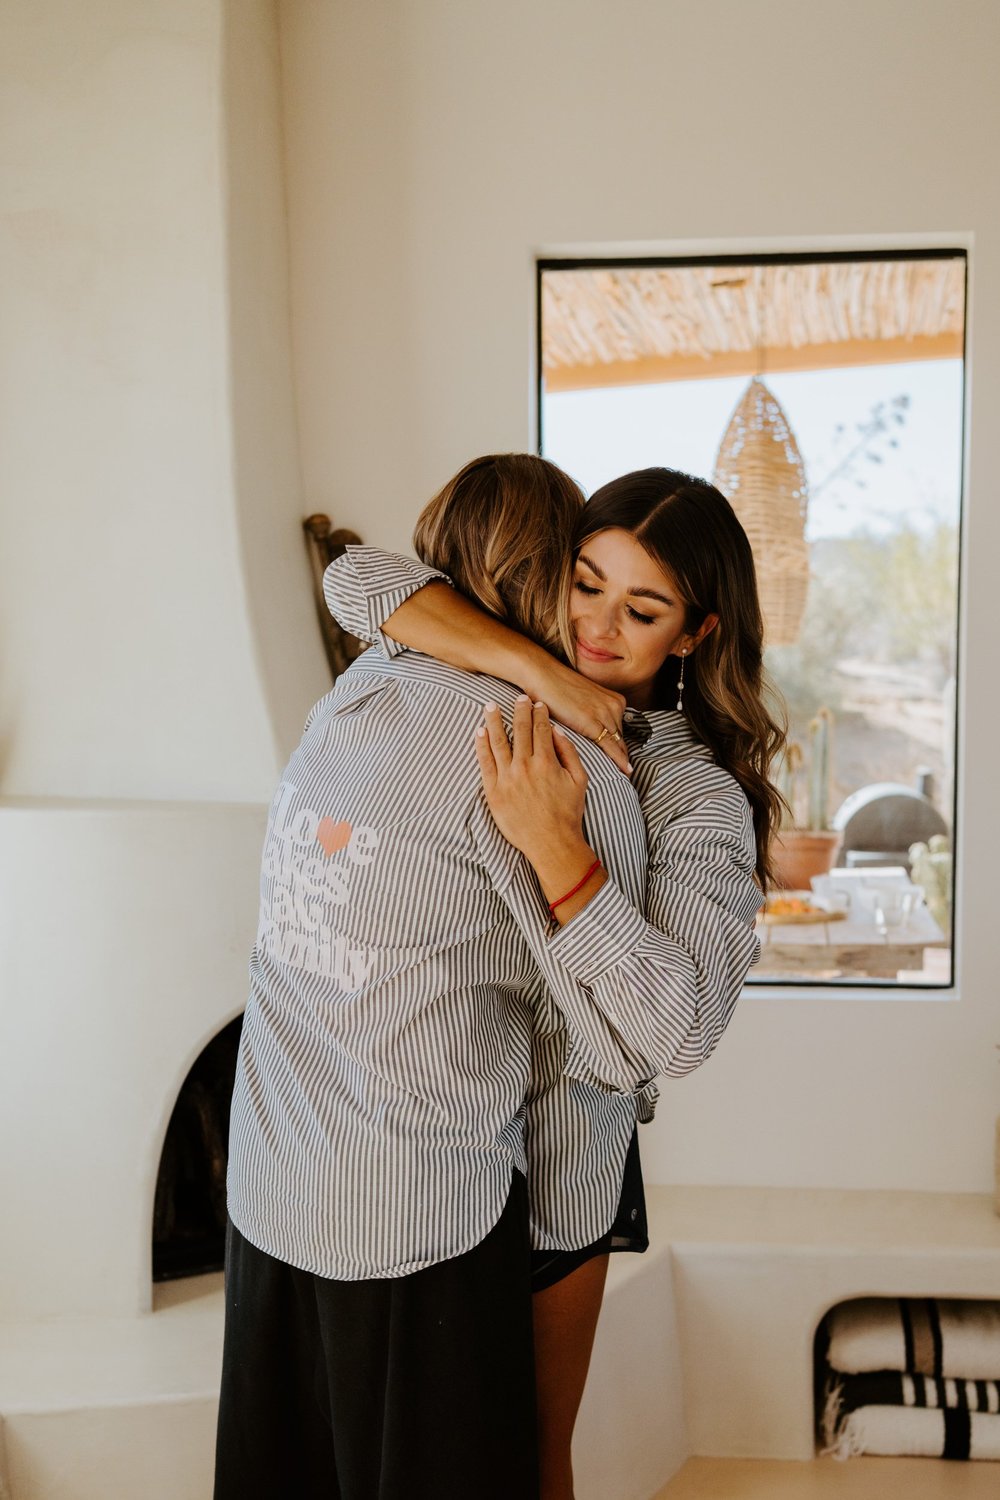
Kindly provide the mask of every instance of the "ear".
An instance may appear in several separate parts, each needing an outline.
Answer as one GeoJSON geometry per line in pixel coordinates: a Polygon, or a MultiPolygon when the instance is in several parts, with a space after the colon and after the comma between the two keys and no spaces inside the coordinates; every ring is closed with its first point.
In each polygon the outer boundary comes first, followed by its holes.
{"type": "Polygon", "coordinates": [[[715,614],[708,614],[699,628],[695,633],[687,638],[689,642],[688,651],[692,651],[719,625],[719,616],[715,614]]]}

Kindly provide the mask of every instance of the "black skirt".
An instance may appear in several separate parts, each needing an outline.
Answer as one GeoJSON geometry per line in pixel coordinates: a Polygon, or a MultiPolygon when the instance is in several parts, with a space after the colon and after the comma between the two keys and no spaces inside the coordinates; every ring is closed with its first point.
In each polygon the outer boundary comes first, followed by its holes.
{"type": "Polygon", "coordinates": [[[598,1256],[619,1251],[642,1253],[648,1248],[648,1225],[642,1173],[636,1128],[629,1145],[623,1170],[622,1188],[618,1208],[612,1225],[601,1237],[586,1247],[567,1251],[555,1249],[532,1251],[531,1284],[533,1293],[544,1290],[566,1277],[587,1261],[598,1256]]]}
{"type": "Polygon", "coordinates": [[[482,1500],[538,1500],[537,1435],[529,1278],[528,1211],[525,1178],[515,1171],[503,1215],[483,1241],[465,1254],[398,1278],[340,1282],[298,1270],[253,1247],[230,1222],[227,1245],[226,1319],[216,1460],[215,1500],[445,1500],[466,1496],[482,1500]]]}

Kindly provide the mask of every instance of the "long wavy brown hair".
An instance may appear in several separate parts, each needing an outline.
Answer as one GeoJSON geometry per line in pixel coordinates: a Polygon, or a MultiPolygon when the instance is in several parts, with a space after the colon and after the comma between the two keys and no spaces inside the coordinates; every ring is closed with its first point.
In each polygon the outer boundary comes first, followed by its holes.
{"type": "MultiPolygon", "coordinates": [[[[614,527],[630,533],[673,581],[685,606],[685,630],[695,633],[711,613],[719,622],[685,660],[684,711],[698,737],[710,748],[717,762],[739,782],[751,806],[757,849],[756,872],[764,890],[771,880],[771,846],[781,818],[782,800],[769,778],[771,765],[785,743],[784,711],[778,696],[766,678],[763,665],[763,624],[750,542],[729,503],[717,488],[705,481],[676,470],[654,467],[627,474],[597,489],[586,506],[576,532],[577,551],[594,534],[614,527]]],[[[670,707],[676,700],[680,657],[668,656],[653,690],[656,707],[670,707]]]]}
{"type": "Polygon", "coordinates": [[[413,542],[421,561],[446,573],[463,593],[490,612],[566,660],[572,660],[573,650],[569,614],[569,599],[573,562],[569,542],[577,527],[584,502],[583,492],[560,468],[545,459],[531,454],[511,453],[480,457],[465,465],[426,506],[417,521],[413,542]]]}

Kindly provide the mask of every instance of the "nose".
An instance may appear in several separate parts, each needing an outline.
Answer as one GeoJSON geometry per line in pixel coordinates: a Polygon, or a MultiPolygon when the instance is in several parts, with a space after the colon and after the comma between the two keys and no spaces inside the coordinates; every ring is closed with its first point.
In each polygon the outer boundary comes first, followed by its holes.
{"type": "Polygon", "coordinates": [[[588,610],[587,617],[587,632],[596,644],[610,642],[616,636],[618,628],[615,610],[602,600],[595,600],[592,609],[588,610]]]}

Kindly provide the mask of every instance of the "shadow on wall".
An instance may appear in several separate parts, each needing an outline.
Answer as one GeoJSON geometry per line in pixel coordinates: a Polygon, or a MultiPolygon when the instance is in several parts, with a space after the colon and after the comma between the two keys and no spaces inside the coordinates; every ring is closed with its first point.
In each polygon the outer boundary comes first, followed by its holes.
{"type": "Polygon", "coordinates": [[[259,0],[224,0],[223,81],[224,92],[229,370],[235,496],[243,578],[257,666],[271,725],[277,770],[299,738],[308,709],[330,686],[312,612],[307,561],[302,540],[303,488],[300,474],[291,351],[288,254],[282,150],[280,78],[276,8],[259,0]]]}

